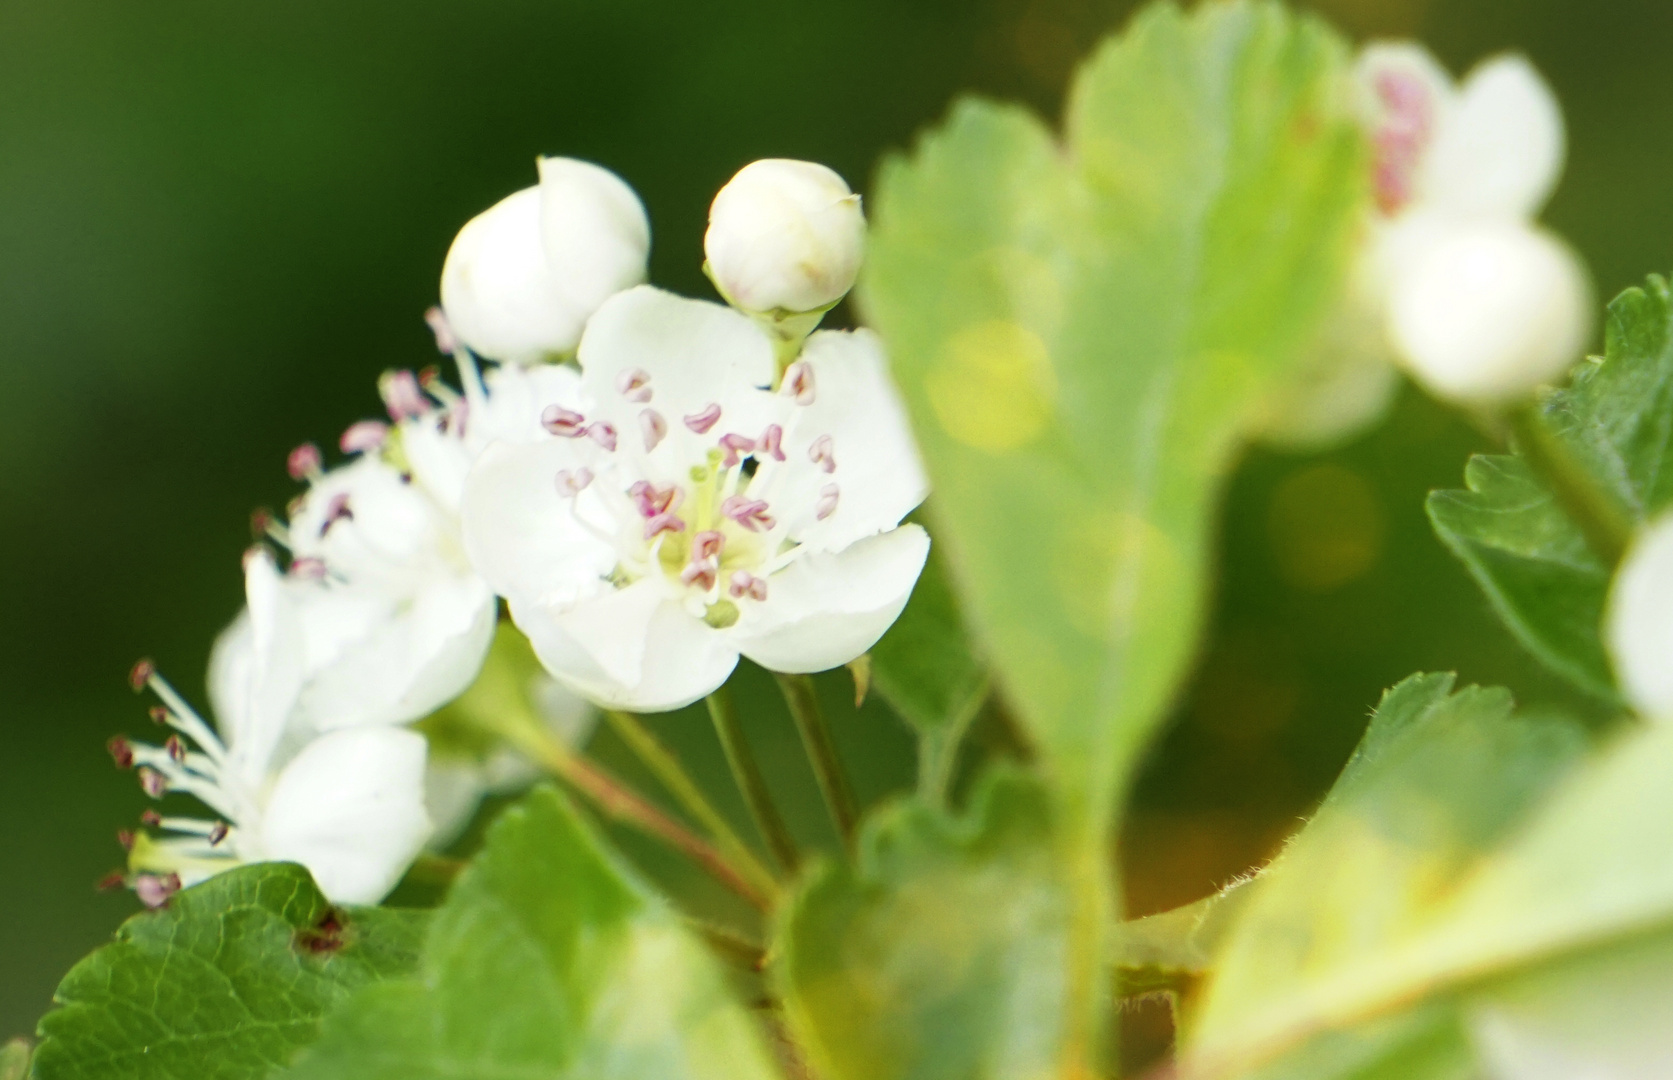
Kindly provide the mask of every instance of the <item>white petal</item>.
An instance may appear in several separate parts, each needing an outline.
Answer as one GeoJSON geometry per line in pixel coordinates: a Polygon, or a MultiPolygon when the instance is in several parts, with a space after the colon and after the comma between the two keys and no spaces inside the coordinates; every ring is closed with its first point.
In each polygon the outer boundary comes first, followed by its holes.
{"type": "Polygon", "coordinates": [[[463,540],[472,565],[500,595],[525,597],[536,603],[569,603],[600,588],[600,579],[617,564],[616,548],[588,531],[576,520],[572,502],[558,492],[558,473],[584,467],[572,439],[550,438],[546,442],[521,445],[499,443],[489,447],[480,457],[467,482],[462,509],[463,540]]]}
{"type": "Polygon", "coordinates": [[[769,478],[774,491],[766,496],[774,511],[787,519],[791,536],[814,551],[837,551],[862,538],[893,528],[928,494],[928,484],[904,407],[889,375],[881,339],[868,329],[851,332],[820,332],[809,337],[801,358],[813,372],[813,403],[793,406],[785,440],[784,479],[769,478]],[[834,482],[839,493],[834,512],[821,521],[815,515],[821,491],[834,482]],[[814,444],[828,438],[836,468],[828,473],[811,459],[814,444]]]}
{"type": "Polygon", "coordinates": [[[235,732],[247,727],[247,712],[254,667],[254,638],[249,611],[246,607],[218,636],[212,648],[206,682],[213,716],[223,739],[230,739],[235,732]]]}
{"type": "Polygon", "coordinates": [[[571,306],[589,315],[611,295],[644,281],[651,237],[649,221],[641,201],[631,187],[611,171],[592,163],[561,157],[540,158],[541,238],[549,271],[560,293],[571,306]]]}
{"type": "Polygon", "coordinates": [[[495,440],[522,443],[544,441],[549,437],[541,424],[541,415],[547,406],[558,404],[579,411],[585,408],[579,371],[571,365],[539,364],[530,366],[498,365],[485,374],[487,401],[467,417],[465,424],[466,439],[476,454],[495,440]]]}
{"type": "Polygon", "coordinates": [[[438,413],[406,421],[400,425],[401,449],[416,482],[450,513],[457,513],[467,475],[476,454],[451,425],[440,422],[446,414],[438,413]]]}
{"type": "Polygon", "coordinates": [[[1558,181],[1565,154],[1565,134],[1560,108],[1551,90],[1527,60],[1519,56],[1503,56],[1482,64],[1468,77],[1427,154],[1420,179],[1420,198],[1456,213],[1526,219],[1536,216],[1558,181]]]}
{"type": "Polygon", "coordinates": [[[722,685],[737,663],[737,651],[724,636],[671,602],[657,604],[644,628],[643,660],[639,680],[631,685],[611,677],[577,637],[614,632],[595,615],[603,615],[607,608],[588,613],[578,606],[575,612],[562,613],[534,605],[524,605],[512,597],[510,609],[517,626],[525,632],[546,669],[565,686],[601,707],[646,712],[672,711],[700,699],[722,685]]]}
{"type": "Polygon", "coordinates": [[[1641,531],[1615,577],[1605,621],[1605,633],[1617,676],[1625,696],[1644,717],[1673,722],[1673,516],[1665,516],[1641,531]]]}
{"type": "Polygon", "coordinates": [[[425,777],[424,788],[426,814],[434,826],[426,845],[432,850],[444,850],[458,840],[473,819],[488,789],[482,764],[473,759],[431,758],[425,777]]]}
{"type": "Polygon", "coordinates": [[[1579,359],[1592,330],[1591,288],[1584,269],[1575,254],[1552,235],[1517,223],[1482,223],[1453,233],[1404,267],[1393,283],[1390,306],[1392,332],[1397,352],[1417,379],[1438,396],[1463,402],[1489,402],[1516,398],[1555,378],[1579,359]]]}
{"type": "Polygon", "coordinates": [[[750,605],[747,615],[729,632],[733,643],[744,655],[769,670],[796,673],[820,671],[846,664],[871,648],[902,612],[922,569],[929,550],[929,537],[919,525],[908,525],[859,542],[836,554],[808,553],[768,580],[769,596],[765,603],[750,605]]]}
{"type": "Polygon", "coordinates": [[[746,310],[765,314],[777,310],[798,313],[814,311],[838,302],[852,287],[864,256],[866,227],[860,201],[840,175],[823,165],[805,161],[769,159],[751,163],[734,176],[713,200],[704,245],[710,272],[724,296],[746,310]]]}
{"type": "Polygon", "coordinates": [[[301,699],[301,711],[315,731],[367,724],[401,724],[424,717],[463,692],[476,678],[491,643],[497,615],[496,597],[482,580],[473,576],[439,577],[394,607],[322,669],[312,673],[301,699]]]}
{"type": "Polygon", "coordinates": [[[754,439],[773,418],[771,397],[755,388],[770,386],[777,368],[770,340],[749,318],[721,305],[683,298],[644,285],[618,294],[605,303],[588,325],[579,352],[584,387],[598,414],[616,426],[625,447],[643,451],[639,426],[642,411],[655,410],[669,430],[655,457],[683,470],[703,461],[703,451],[730,430],[754,439]],[[682,418],[699,413],[712,402],[723,410],[716,426],[703,438],[690,431],[682,418]],[[642,402],[623,395],[621,380],[636,373],[643,374],[650,397],[642,402]]]}
{"type": "Polygon", "coordinates": [[[364,455],[356,461],[329,472],[311,486],[289,521],[292,553],[299,558],[319,558],[326,562],[334,573],[352,578],[398,583],[428,572],[446,543],[448,525],[438,505],[397,470],[374,455],[364,455]]]}
{"type": "Polygon", "coordinates": [[[323,893],[335,903],[374,904],[387,894],[422,847],[432,828],[425,811],[423,785],[427,748],[422,736],[400,728],[370,727],[337,731],[310,742],[280,774],[269,798],[261,826],[262,850],[268,859],[298,862],[310,870],[323,893]]]}
{"type": "MultiPolygon", "coordinates": [[[[218,718],[223,725],[223,737],[240,776],[252,787],[258,787],[293,715],[304,677],[304,645],[298,617],[286,589],[286,584],[266,550],[258,549],[246,559],[246,591],[249,627],[249,655],[243,705],[231,710],[225,718],[218,718]]],[[[242,663],[224,656],[218,665],[224,669],[216,681],[222,681],[242,663]]]]}

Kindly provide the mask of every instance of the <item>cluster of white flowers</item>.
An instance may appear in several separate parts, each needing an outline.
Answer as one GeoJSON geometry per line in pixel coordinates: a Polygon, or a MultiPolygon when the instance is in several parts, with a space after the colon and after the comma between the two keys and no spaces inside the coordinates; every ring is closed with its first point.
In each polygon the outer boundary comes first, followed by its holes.
{"type": "Polygon", "coordinates": [[[1605,623],[1605,637],[1623,695],[1641,716],[1656,721],[1673,722],[1673,515],[1666,515],[1641,530],[1615,576],[1605,623]]]}
{"type": "Polygon", "coordinates": [[[1365,228],[1356,271],[1341,313],[1323,341],[1313,387],[1275,420],[1275,438],[1300,442],[1330,442],[1379,418],[1393,394],[1395,365],[1440,398],[1473,407],[1495,407],[1521,399],[1580,359],[1593,327],[1592,287],[1583,264],[1567,244],[1535,221],[1558,181],[1565,154],[1564,121],[1553,93],[1524,58],[1508,55],[1485,61],[1459,85],[1421,45],[1384,43],[1366,47],[1354,71],[1360,113],[1370,138],[1374,208],[1365,228]]]}
{"type": "MultiPolygon", "coordinates": [[[[452,835],[490,780],[485,771],[432,766],[426,809],[427,742],[408,727],[468,689],[484,664],[503,600],[556,684],[598,706],[656,712],[686,705],[718,689],[743,654],[773,671],[814,672],[849,663],[870,648],[902,611],[928,554],[926,533],[901,521],[926,495],[926,480],[875,334],[812,330],[852,286],[863,255],[864,223],[858,199],[830,169],[804,162],[755,162],[715,198],[706,243],[709,275],[732,306],[680,298],[644,285],[650,228],[638,196],[616,175],[583,161],[542,159],[539,185],[514,194],[466,224],[448,254],[432,323],[440,349],[458,361],[459,389],[430,374],[387,373],[379,385],[390,420],[354,423],[339,441],[347,462],[329,470],[312,444],[291,454],[290,475],[308,485],[283,522],[259,522],[270,543],[246,556],[247,609],[217,643],[210,675],[214,729],[144,664],[135,677],[163,699],[153,716],[176,731],[161,748],[115,740],[117,762],[138,768],[148,794],[192,794],[219,818],[146,817],[153,831],[127,835],[130,883],[151,904],[226,867],[273,858],[303,863],[333,901],[371,904],[384,897],[433,834],[452,835]],[[289,552],[282,572],[272,550],[289,552]]],[[[553,719],[574,730],[575,706],[558,701],[553,719]]]]}

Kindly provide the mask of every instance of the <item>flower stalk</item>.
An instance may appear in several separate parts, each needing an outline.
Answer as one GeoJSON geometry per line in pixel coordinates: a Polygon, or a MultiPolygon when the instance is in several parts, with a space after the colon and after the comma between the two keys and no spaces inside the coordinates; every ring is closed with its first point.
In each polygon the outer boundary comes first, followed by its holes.
{"type": "Polygon", "coordinates": [[[837,752],[810,676],[803,674],[780,674],[776,678],[801,737],[829,812],[845,848],[852,856],[854,837],[858,814],[852,789],[837,752]]]}
{"type": "Polygon", "coordinates": [[[796,844],[774,803],[758,764],[747,742],[730,692],[723,686],[707,696],[706,704],[736,784],[745,801],[757,829],[779,863],[785,870],[794,873],[800,865],[800,854],[796,844]]]}
{"type": "Polygon", "coordinates": [[[1626,512],[1608,492],[1599,487],[1545,423],[1537,405],[1530,404],[1511,410],[1507,418],[1512,433],[1525,458],[1550,490],[1563,510],[1581,531],[1594,554],[1610,569],[1619,565],[1632,538],[1632,527],[1626,512]]]}

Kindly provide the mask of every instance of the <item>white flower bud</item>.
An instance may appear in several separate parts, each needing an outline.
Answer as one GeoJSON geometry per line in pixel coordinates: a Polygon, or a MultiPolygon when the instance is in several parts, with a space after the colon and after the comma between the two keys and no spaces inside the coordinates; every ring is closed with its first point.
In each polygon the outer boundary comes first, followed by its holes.
{"type": "Polygon", "coordinates": [[[468,222],[455,239],[444,266],[441,283],[442,304],[453,333],[476,353],[495,359],[527,363],[575,349],[587,319],[609,296],[644,281],[650,240],[649,223],[640,200],[627,184],[605,168],[571,158],[544,158],[539,161],[540,184],[515,193],[468,222]]]}
{"type": "Polygon", "coordinates": [[[1627,700],[1644,716],[1664,721],[1673,720],[1673,515],[1665,516],[1642,530],[1616,574],[1606,614],[1604,632],[1618,681],[1627,700]]]}
{"type": "Polygon", "coordinates": [[[1454,229],[1399,263],[1390,283],[1391,330],[1396,350],[1411,373],[1436,395],[1455,401],[1484,404],[1514,399],[1555,378],[1579,358],[1590,335],[1592,300],[1588,276],[1576,255],[1558,239],[1534,226],[1510,221],[1484,221],[1454,229]]]}
{"type": "Polygon", "coordinates": [[[823,310],[837,302],[852,288],[864,255],[865,222],[860,199],[836,172],[820,164],[770,158],[747,165],[714,197],[705,244],[710,276],[727,299],[741,309],[758,315],[772,312],[805,313],[823,310]]]}

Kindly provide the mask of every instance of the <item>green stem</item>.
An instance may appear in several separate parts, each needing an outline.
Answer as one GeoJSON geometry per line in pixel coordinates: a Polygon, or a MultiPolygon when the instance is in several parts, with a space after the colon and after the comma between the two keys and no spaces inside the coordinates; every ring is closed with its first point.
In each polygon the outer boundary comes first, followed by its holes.
{"type": "Polygon", "coordinates": [[[777,889],[777,881],[710,801],[676,758],[635,715],[610,709],[605,715],[612,728],[689,814],[701,824],[718,846],[759,886],[768,891],[777,889]]]}
{"type": "Polygon", "coordinates": [[[716,880],[762,911],[770,910],[778,889],[763,889],[716,847],[696,835],[600,766],[576,752],[541,729],[528,725],[516,725],[506,732],[525,753],[590,800],[607,815],[669,845],[713,876],[716,880]]]}
{"type": "Polygon", "coordinates": [[[1508,417],[1509,424],[1523,457],[1551,491],[1564,511],[1581,531],[1593,553],[1611,569],[1619,564],[1631,540],[1632,524],[1629,515],[1611,494],[1599,486],[1545,423],[1537,406],[1531,404],[1513,410],[1508,417]]]}
{"type": "Polygon", "coordinates": [[[765,950],[761,944],[734,930],[703,920],[688,917],[683,920],[688,928],[701,937],[719,954],[749,971],[760,972],[765,965],[765,950]]]}
{"type": "Polygon", "coordinates": [[[777,678],[790,712],[796,724],[829,812],[845,847],[852,853],[854,834],[858,816],[854,796],[838,756],[816,694],[812,679],[806,675],[778,674],[777,678]]]}
{"type": "Polygon", "coordinates": [[[730,692],[723,686],[707,697],[707,706],[736,784],[746,803],[758,831],[779,863],[789,872],[795,872],[800,863],[800,855],[794,840],[776,807],[761,772],[745,738],[730,692]]]}

